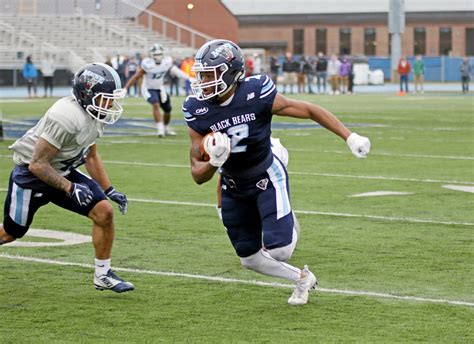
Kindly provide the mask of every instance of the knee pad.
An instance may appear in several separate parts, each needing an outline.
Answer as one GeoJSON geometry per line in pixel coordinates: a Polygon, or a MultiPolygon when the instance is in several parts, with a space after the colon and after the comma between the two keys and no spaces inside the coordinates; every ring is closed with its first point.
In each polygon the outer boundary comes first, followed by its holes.
{"type": "Polygon", "coordinates": [[[291,257],[293,253],[297,243],[297,238],[298,240],[297,234],[295,228],[293,230],[293,237],[292,242],[288,245],[283,247],[279,247],[267,250],[271,257],[278,261],[284,262],[288,261],[291,257]]]}
{"type": "Polygon", "coordinates": [[[270,255],[273,258],[278,261],[286,262],[290,259],[294,250],[294,245],[289,245],[284,247],[272,249],[267,251],[270,255]]]}
{"type": "Polygon", "coordinates": [[[25,235],[29,228],[29,227],[22,226],[13,221],[9,216],[5,216],[3,220],[3,228],[7,234],[17,239],[21,238],[25,235]]]}

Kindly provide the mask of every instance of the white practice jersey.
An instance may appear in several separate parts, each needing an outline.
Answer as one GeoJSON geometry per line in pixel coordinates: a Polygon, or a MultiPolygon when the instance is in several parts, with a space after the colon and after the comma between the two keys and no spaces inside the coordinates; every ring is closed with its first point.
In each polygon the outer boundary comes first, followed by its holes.
{"type": "Polygon", "coordinates": [[[52,105],[46,113],[35,126],[25,133],[23,137],[14,142],[9,148],[14,151],[13,158],[15,164],[20,165],[30,164],[35,145],[39,138],[43,138],[58,149],[59,153],[52,159],[51,164],[54,169],[63,176],[68,174],[70,170],[84,163],[84,158],[88,153],[91,146],[95,143],[96,139],[102,136],[105,124],[94,119],[87,113],[82,108],[72,96],[62,98],[52,105]]]}
{"type": "Polygon", "coordinates": [[[164,79],[166,75],[173,66],[173,62],[171,57],[165,56],[162,60],[160,64],[156,64],[154,60],[150,57],[142,59],[141,67],[145,72],[145,77],[146,87],[149,89],[153,89],[158,90],[162,88],[164,84],[164,79]]]}

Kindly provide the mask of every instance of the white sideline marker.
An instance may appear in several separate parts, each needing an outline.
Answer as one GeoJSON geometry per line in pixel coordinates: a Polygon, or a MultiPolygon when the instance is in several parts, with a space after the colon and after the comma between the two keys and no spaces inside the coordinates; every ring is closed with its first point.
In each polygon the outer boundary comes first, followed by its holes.
{"type": "Polygon", "coordinates": [[[471,193],[474,193],[474,188],[473,186],[455,185],[442,185],[442,187],[447,189],[459,191],[471,193]]]}
{"type": "Polygon", "coordinates": [[[356,194],[348,196],[349,197],[366,197],[383,196],[402,195],[411,195],[415,193],[411,192],[407,192],[387,191],[373,191],[375,192],[371,192],[356,194]]]}
{"type": "MultiPolygon", "coordinates": [[[[269,282],[250,280],[245,280],[212,276],[184,273],[160,271],[135,269],[114,267],[114,270],[123,272],[132,273],[153,275],[175,277],[180,277],[204,280],[225,283],[234,283],[279,288],[294,288],[294,285],[273,282],[269,282]]],[[[430,302],[428,303],[447,304],[461,306],[474,307],[474,303],[472,302],[442,299],[417,297],[415,296],[404,296],[391,294],[366,291],[348,290],[320,288],[315,289],[320,292],[356,296],[365,296],[369,297],[391,299],[403,301],[430,302]]],[[[65,266],[73,266],[93,269],[94,265],[88,264],[78,263],[39,258],[16,255],[12,255],[1,253],[0,258],[25,261],[31,262],[65,266]]]]}

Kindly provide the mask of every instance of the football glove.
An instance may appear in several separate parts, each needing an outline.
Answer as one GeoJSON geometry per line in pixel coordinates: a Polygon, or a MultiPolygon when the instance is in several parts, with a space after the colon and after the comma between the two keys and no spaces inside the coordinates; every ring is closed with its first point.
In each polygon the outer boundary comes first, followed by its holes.
{"type": "Polygon", "coordinates": [[[82,207],[88,206],[91,202],[93,198],[93,193],[90,189],[86,184],[74,183],[72,183],[71,192],[66,195],[71,198],[72,198],[75,203],[82,207]]]}
{"type": "Polygon", "coordinates": [[[128,201],[126,195],[115,190],[114,186],[110,186],[109,188],[105,190],[105,193],[108,198],[118,204],[119,207],[119,211],[124,215],[126,214],[128,207],[128,201]]]}
{"type": "Polygon", "coordinates": [[[355,133],[353,133],[347,138],[346,142],[349,148],[355,157],[360,158],[366,158],[370,151],[371,143],[370,145],[370,140],[366,137],[361,136],[355,133]]]}
{"type": "Polygon", "coordinates": [[[225,162],[228,158],[231,152],[231,145],[229,137],[227,135],[220,132],[217,132],[212,135],[205,136],[204,147],[206,152],[210,158],[209,162],[212,166],[217,167],[221,167],[225,162]]]}

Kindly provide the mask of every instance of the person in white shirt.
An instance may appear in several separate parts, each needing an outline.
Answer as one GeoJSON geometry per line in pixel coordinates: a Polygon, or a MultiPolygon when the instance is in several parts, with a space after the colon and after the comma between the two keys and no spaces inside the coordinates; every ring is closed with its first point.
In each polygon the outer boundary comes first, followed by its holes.
{"type": "Polygon", "coordinates": [[[136,73],[126,82],[125,89],[127,90],[144,76],[141,88],[142,95],[146,101],[152,105],[153,116],[156,124],[157,133],[157,137],[174,136],[177,134],[170,128],[171,112],[172,109],[169,95],[166,90],[164,82],[165,77],[168,73],[184,80],[191,80],[192,78],[177,67],[170,56],[164,56],[164,51],[162,46],[157,43],[150,50],[150,57],[144,58],[136,73]],[[164,116],[161,115],[160,107],[164,111],[164,116]]]}
{"type": "Polygon", "coordinates": [[[46,53],[43,60],[41,62],[41,72],[43,77],[44,87],[44,97],[48,97],[48,88],[50,92],[50,97],[52,97],[53,91],[53,87],[54,73],[56,69],[55,60],[54,62],[54,57],[48,53],[46,53]]]}

